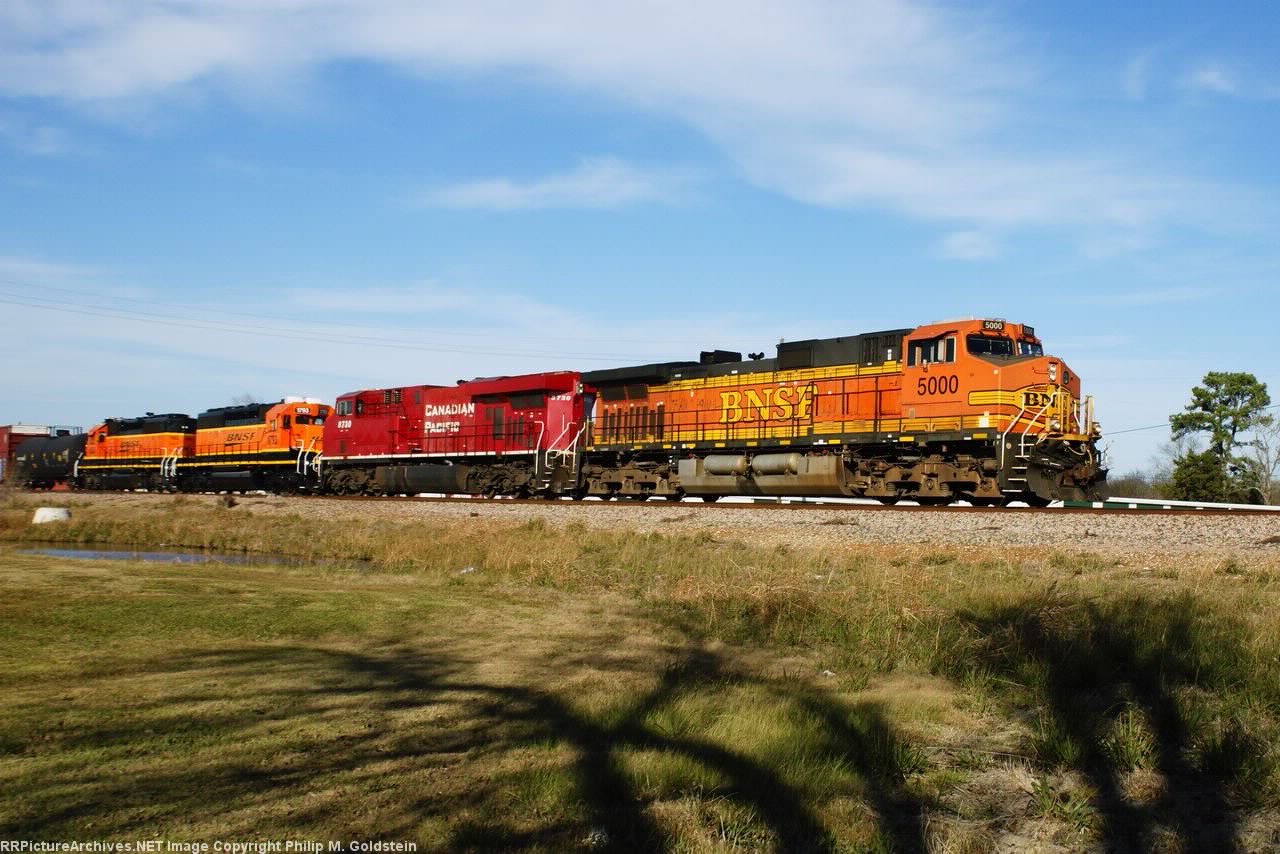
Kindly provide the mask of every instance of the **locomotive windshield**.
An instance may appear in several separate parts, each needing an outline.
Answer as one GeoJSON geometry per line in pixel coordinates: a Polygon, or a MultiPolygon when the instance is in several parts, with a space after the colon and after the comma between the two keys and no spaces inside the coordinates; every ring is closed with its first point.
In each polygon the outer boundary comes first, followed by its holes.
{"type": "Polygon", "coordinates": [[[1026,340],[1018,340],[1018,347],[1019,355],[1026,356],[1032,356],[1039,357],[1044,355],[1042,344],[1026,340]]]}
{"type": "Polygon", "coordinates": [[[984,335],[969,335],[966,340],[969,353],[973,355],[1012,356],[1014,352],[1013,343],[1010,338],[984,335]]]}

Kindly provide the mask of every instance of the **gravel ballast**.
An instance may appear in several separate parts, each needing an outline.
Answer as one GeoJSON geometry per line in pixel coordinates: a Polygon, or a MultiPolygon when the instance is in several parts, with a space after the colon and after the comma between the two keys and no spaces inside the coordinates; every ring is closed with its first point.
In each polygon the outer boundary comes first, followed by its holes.
{"type": "Polygon", "coordinates": [[[443,500],[399,499],[351,500],[308,497],[237,496],[235,507],[219,508],[222,497],[133,494],[42,494],[40,504],[49,506],[100,505],[139,508],[172,506],[175,501],[207,504],[212,511],[339,520],[370,518],[430,521],[483,520],[518,524],[541,518],[549,525],[694,535],[703,532],[748,543],[773,546],[806,547],[833,545],[906,545],[1095,551],[1140,556],[1144,554],[1209,553],[1220,556],[1239,553],[1280,555],[1280,513],[1187,513],[1040,511],[1012,508],[993,510],[928,510],[858,505],[767,505],[648,502],[644,503],[544,502],[467,499],[443,500]]]}

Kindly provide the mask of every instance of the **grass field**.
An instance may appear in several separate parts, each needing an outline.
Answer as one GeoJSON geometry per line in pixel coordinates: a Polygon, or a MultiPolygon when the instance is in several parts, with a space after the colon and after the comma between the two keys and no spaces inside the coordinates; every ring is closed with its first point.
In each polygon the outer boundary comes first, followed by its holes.
{"type": "Polygon", "coordinates": [[[754,548],[708,533],[681,537],[471,519],[466,525],[266,518],[177,498],[161,513],[77,505],[71,523],[30,527],[31,499],[8,497],[0,506],[0,839],[406,839],[426,850],[917,851],[1063,850],[1274,851],[1280,844],[1280,575],[1275,559],[1221,556],[1138,565],[1087,552],[986,554],[930,547],[754,548]],[[195,547],[298,559],[291,565],[178,565],[67,560],[15,553],[25,542],[195,547]]]}

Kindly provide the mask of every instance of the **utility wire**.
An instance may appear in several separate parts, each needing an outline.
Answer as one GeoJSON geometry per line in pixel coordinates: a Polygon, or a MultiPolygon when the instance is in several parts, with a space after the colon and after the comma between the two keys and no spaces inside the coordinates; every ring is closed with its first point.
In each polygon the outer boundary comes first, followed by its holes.
{"type": "Polygon", "coordinates": [[[130,309],[116,309],[100,306],[85,306],[58,300],[25,296],[7,291],[0,291],[0,303],[58,312],[93,316],[183,328],[293,340],[354,345],[431,352],[520,357],[540,357],[566,358],[608,362],[644,361],[650,357],[633,355],[502,349],[441,345],[427,346],[394,339],[354,336],[349,334],[289,332],[280,328],[231,323],[217,320],[200,321],[167,315],[130,309]]]}
{"type": "MultiPolygon", "coordinates": [[[[1130,428],[1119,430],[1109,430],[1105,432],[1108,437],[1123,434],[1165,428],[1169,428],[1170,424],[1166,421],[1165,423],[1140,427],[1130,428]]],[[[1268,407],[1264,407],[1262,411],[1274,409],[1280,409],[1280,404],[1276,404],[1268,407]]]]}
{"type": "MultiPolygon", "coordinates": [[[[56,291],[79,297],[86,297],[101,301],[105,299],[135,303],[150,308],[160,307],[183,312],[195,312],[206,313],[212,309],[201,306],[187,306],[180,304],[158,302],[152,299],[127,296],[116,296],[106,297],[102,294],[79,289],[51,285],[28,283],[0,278],[0,286],[45,291],[56,291]]],[[[573,339],[580,342],[593,341],[615,343],[651,343],[664,341],[668,343],[687,343],[682,340],[649,338],[641,339],[625,339],[612,336],[604,338],[587,338],[576,334],[573,339]]],[[[287,323],[298,325],[298,320],[279,320],[259,314],[235,311],[224,308],[216,308],[216,313],[233,317],[240,317],[260,321],[287,323]]],[[[420,327],[421,333],[436,336],[463,336],[467,334],[437,327],[420,327]]],[[[544,341],[546,336],[504,334],[504,337],[517,340],[544,341]]],[[[107,310],[133,311],[130,309],[117,309],[111,306],[102,306],[98,304],[87,307],[101,307],[107,310]]],[[[48,299],[44,297],[10,293],[10,295],[33,299],[48,299]]],[[[82,302],[70,303],[62,302],[68,305],[81,306],[82,302]]],[[[387,310],[384,314],[396,314],[396,310],[387,310]]],[[[644,358],[622,356],[621,358],[644,358]]],[[[169,315],[158,315],[165,318],[169,315]]]]}

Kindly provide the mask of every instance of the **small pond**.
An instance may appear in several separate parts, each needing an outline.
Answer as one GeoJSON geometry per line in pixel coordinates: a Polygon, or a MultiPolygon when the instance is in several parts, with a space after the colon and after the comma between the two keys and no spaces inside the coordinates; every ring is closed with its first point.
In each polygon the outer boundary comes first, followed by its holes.
{"type": "Polygon", "coordinates": [[[308,560],[293,557],[252,554],[232,554],[191,550],[154,551],[61,546],[17,549],[16,554],[42,556],[82,560],[135,561],[176,564],[202,564],[215,563],[239,565],[269,565],[338,567],[367,572],[372,566],[366,561],[308,560]]]}

